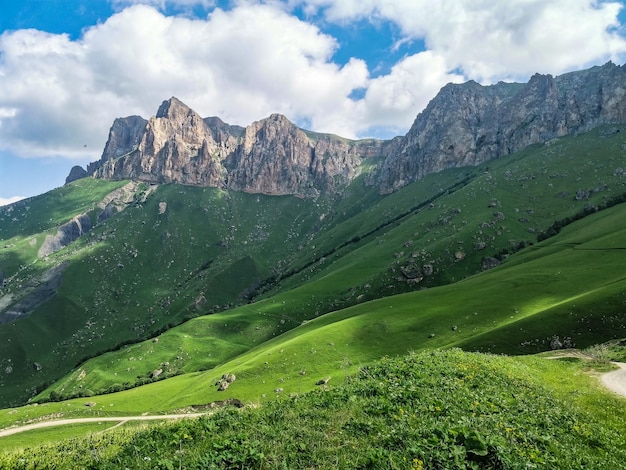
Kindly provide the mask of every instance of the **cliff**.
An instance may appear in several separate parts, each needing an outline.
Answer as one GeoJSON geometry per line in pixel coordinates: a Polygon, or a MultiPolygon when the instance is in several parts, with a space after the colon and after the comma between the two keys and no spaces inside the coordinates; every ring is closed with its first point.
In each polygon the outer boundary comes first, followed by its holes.
{"type": "MultiPolygon", "coordinates": [[[[369,139],[355,141],[332,135],[303,131],[278,113],[245,127],[226,124],[217,117],[203,118],[174,97],[162,103],[155,117],[147,121],[137,116],[115,119],[101,159],[88,167],[86,174],[109,179],[133,179],[150,182],[170,182],[276,195],[290,194],[305,197],[317,197],[321,192],[339,192],[363,171],[364,163],[377,168],[368,178],[368,183],[379,186],[381,193],[392,192],[426,175],[452,167],[473,166],[561,136],[585,132],[598,125],[626,122],[626,69],[609,62],[603,66],[557,76],[535,74],[526,84],[502,82],[487,87],[474,82],[446,85],[418,116],[407,134],[389,141],[369,139]]],[[[74,168],[70,180],[86,175],[74,168]]]]}
{"type": "Polygon", "coordinates": [[[324,191],[339,191],[361,173],[363,159],[381,156],[390,145],[386,142],[371,139],[354,141],[331,135],[307,132],[297,127],[284,116],[275,114],[266,119],[256,122],[245,128],[229,125],[215,117],[204,119],[176,98],[171,98],[161,105],[155,117],[143,122],[136,117],[116,119],[111,129],[108,141],[100,161],[90,165],[87,171],[95,177],[109,179],[131,179],[156,183],[173,182],[192,185],[217,187],[253,193],[315,197],[324,191]]]}
{"type": "Polygon", "coordinates": [[[409,131],[400,144],[398,151],[388,155],[382,167],[379,186],[383,192],[390,192],[424,176],[450,167],[471,166],[518,151],[532,144],[542,143],[557,137],[585,132],[599,125],[626,121],[626,69],[610,62],[603,66],[555,77],[535,74],[527,84],[501,83],[491,86],[482,86],[474,82],[446,85],[417,117],[409,131]]]}

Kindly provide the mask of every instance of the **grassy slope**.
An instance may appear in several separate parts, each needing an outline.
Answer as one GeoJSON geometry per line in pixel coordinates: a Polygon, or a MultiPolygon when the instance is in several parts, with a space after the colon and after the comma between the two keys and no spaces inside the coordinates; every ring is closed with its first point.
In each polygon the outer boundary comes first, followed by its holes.
{"type": "MultiPolygon", "coordinates": [[[[98,391],[146,377],[155,369],[190,371],[210,369],[259,344],[324,313],[393,293],[416,289],[402,280],[401,267],[430,264],[435,270],[416,287],[454,281],[479,272],[482,259],[536,236],[527,230],[545,228],[555,219],[572,215],[587,205],[600,203],[608,196],[625,191],[623,177],[615,173],[615,152],[623,152],[617,139],[600,139],[593,133],[521,152],[514,158],[492,162],[469,173],[467,169],[453,170],[432,176],[385,198],[377,199],[361,185],[353,185],[334,212],[325,207],[319,208],[328,218],[314,237],[298,241],[304,248],[296,252],[290,266],[302,266],[324,254],[325,258],[282,280],[261,302],[196,320],[162,335],[158,344],[150,341],[90,361],[50,389],[65,394],[75,394],[85,389],[98,391]],[[574,196],[579,188],[589,188],[589,199],[577,201],[574,196]],[[594,171],[586,171],[591,152],[594,158],[594,171]],[[463,260],[456,259],[456,253],[464,253],[463,260]]],[[[385,348],[405,350],[456,344],[471,348],[513,353],[526,353],[546,349],[553,335],[570,336],[579,344],[589,344],[620,335],[623,320],[608,311],[619,306],[622,284],[614,283],[615,299],[604,306],[593,296],[611,297],[601,290],[594,295],[593,288],[612,279],[622,260],[618,250],[621,243],[619,215],[609,210],[593,220],[580,240],[566,239],[564,248],[550,241],[515,257],[517,265],[546,255],[552,256],[525,270],[504,276],[497,271],[460,285],[461,295],[454,288],[411,294],[394,307],[398,313],[386,320],[388,300],[328,316],[314,324],[334,324],[336,318],[368,310],[372,316],[364,317],[363,344],[376,343],[368,359],[384,354],[385,348]],[[596,240],[604,249],[592,252],[563,250],[569,244],[596,240]],[[410,334],[420,331],[408,347],[405,341],[389,341],[389,335],[406,334],[406,321],[411,321],[410,334]],[[594,303],[597,312],[587,317],[588,307],[570,312],[574,297],[580,294],[579,302],[594,303]],[[557,273],[561,264],[577,281],[557,273]],[[553,320],[537,323],[537,315],[542,312],[553,320]],[[398,320],[398,315],[410,318],[419,313],[418,320],[398,320]],[[504,331],[499,341],[491,331],[504,331]],[[435,338],[425,341],[434,332],[435,338]]],[[[301,328],[293,334],[309,331],[301,328]]]]}
{"type": "MultiPolygon", "coordinates": [[[[383,354],[403,354],[406,350],[454,346],[510,352],[531,352],[547,348],[551,335],[569,336],[582,345],[623,335],[624,322],[619,314],[623,299],[621,236],[610,233],[623,228],[620,206],[577,223],[558,236],[511,257],[504,266],[456,284],[361,304],[326,315],[279,337],[284,332],[327,311],[366,300],[371,295],[415,289],[398,280],[399,267],[413,259],[436,266],[434,277],[423,280],[423,285],[460,279],[479,271],[481,258],[533,236],[527,228],[545,228],[556,218],[567,216],[624,190],[623,178],[615,170],[624,151],[618,138],[600,140],[594,133],[532,150],[474,170],[476,177],[450,195],[443,195],[422,208],[423,195],[446,189],[469,175],[464,169],[429,178],[428,190],[417,184],[382,199],[372,197],[371,210],[349,212],[344,220],[325,200],[293,210],[292,199],[230,194],[196,188],[164,187],[133,215],[128,210],[94,231],[98,244],[86,241],[74,248],[76,281],[85,283],[84,289],[67,293],[67,298],[80,300],[89,291],[88,268],[104,281],[111,272],[129,272],[115,263],[128,261],[117,250],[130,242],[128,235],[138,231],[150,247],[165,245],[157,253],[160,263],[183,262],[150,265],[151,256],[142,253],[147,286],[158,275],[163,298],[171,297],[167,311],[180,316],[194,306],[197,295],[220,278],[221,271],[202,270],[210,244],[226,240],[234,250],[220,248],[218,255],[234,261],[221,287],[240,276],[247,282],[251,266],[285,273],[326,253],[337,232],[361,237],[266,292],[264,301],[198,319],[160,336],[159,343],[149,342],[100,358],[84,366],[94,389],[144,376],[164,362],[180,361],[176,368],[184,372],[215,367],[207,372],[188,374],[137,389],[98,398],[95,413],[135,413],[173,409],[232,396],[253,402],[274,396],[276,387],[288,393],[309,391],[317,379],[331,374],[335,380],[383,354]],[[288,228],[252,254],[245,243],[263,238],[251,197],[263,202],[269,223],[288,228]],[[214,211],[208,245],[193,241],[191,232],[208,211],[214,211]],[[218,393],[212,384],[224,372],[236,372],[239,378],[227,393],[218,393]],[[192,241],[181,250],[168,252],[167,243],[173,237],[192,241]],[[168,225],[158,218],[157,202],[168,200],[168,225]],[[299,227],[306,236],[290,235],[299,213],[307,220],[299,227]],[[578,201],[573,198],[578,189],[587,189],[589,199],[578,201]],[[294,256],[284,257],[286,241],[294,246],[294,256]],[[455,251],[464,251],[464,260],[455,263],[455,251]],[[408,215],[387,226],[399,211],[408,215]],[[281,213],[273,209],[278,200],[285,202],[281,213]],[[82,269],[82,259],[99,261],[82,269]],[[201,204],[186,208],[190,196],[201,204]],[[496,220],[495,211],[504,213],[505,220],[496,220]],[[322,214],[332,222],[317,224],[322,214]],[[591,277],[584,269],[595,266],[591,277]],[[587,231],[587,238],[576,239],[587,231]]],[[[125,301],[140,288],[127,286],[134,278],[116,276],[117,291],[100,289],[102,311],[115,315],[115,295],[121,316],[136,321],[128,312],[146,312],[146,304],[134,305],[125,301]]],[[[83,400],[23,408],[0,417],[2,424],[53,413],[84,414],[83,400]]],[[[359,191],[354,189],[354,204],[346,199],[346,211],[357,203],[359,191]]]]}
{"type": "MultiPolygon", "coordinates": [[[[29,395],[37,384],[63,375],[84,358],[107,350],[121,343],[149,337],[156,331],[178,323],[191,316],[226,308],[242,301],[241,296],[263,279],[295,249],[299,238],[310,232],[316,220],[312,202],[290,198],[273,198],[240,194],[229,194],[213,189],[170,186],[161,186],[145,203],[132,206],[94,229],[89,236],[81,238],[69,247],[49,257],[47,265],[67,260],[71,263],[64,272],[63,283],[56,297],[40,307],[28,318],[0,326],[2,370],[10,364],[13,370],[10,376],[0,375],[3,403],[29,395]],[[168,201],[167,211],[160,215],[159,204],[168,201]],[[43,370],[34,371],[33,362],[41,363],[43,370]]],[[[85,180],[92,188],[109,187],[110,183],[85,180]]],[[[250,345],[243,341],[237,348],[246,348],[250,345]]],[[[62,189],[70,194],[75,188],[62,189]]]]}
{"type": "MultiPolygon", "coordinates": [[[[110,432],[77,440],[0,455],[0,465],[10,469],[54,465],[58,468],[178,468],[413,468],[619,468],[626,457],[625,434],[626,402],[598,389],[597,384],[584,373],[580,364],[535,358],[520,359],[465,353],[457,349],[443,352],[415,354],[395,359],[386,359],[365,368],[348,380],[297,398],[275,400],[258,409],[223,410],[211,417],[126,431],[110,432]]],[[[34,441],[32,436],[24,436],[21,448],[34,441]]],[[[15,448],[9,443],[4,449],[15,448]]]]}
{"type": "MultiPolygon", "coordinates": [[[[581,347],[596,342],[601,338],[626,336],[624,317],[617,315],[608,317],[598,309],[591,312],[581,308],[582,315],[573,315],[569,312],[584,299],[586,291],[594,296],[594,309],[603,304],[616,313],[623,303],[626,285],[623,279],[624,251],[619,249],[626,223],[626,206],[619,205],[573,224],[558,235],[511,257],[503,266],[452,285],[373,301],[320,317],[259,346],[227,363],[205,372],[187,374],[123,392],[85,399],[26,407],[0,412],[0,427],[60,413],[65,417],[84,415],[117,415],[162,412],[234,397],[247,402],[268,401],[277,395],[274,390],[283,388],[281,395],[306,392],[315,388],[315,381],[332,376],[331,383],[340,383],[345,376],[365,364],[384,355],[404,354],[408,351],[460,345],[469,348],[477,347],[474,337],[496,351],[504,329],[508,329],[503,349],[531,352],[547,348],[552,335],[564,336],[579,331],[575,339],[581,347]],[[580,267],[580,256],[598,256],[585,249],[587,243],[594,248],[610,247],[612,253],[602,271],[590,278],[580,267]],[[214,384],[222,374],[232,372],[238,376],[227,392],[218,392],[214,384]],[[85,409],[85,401],[96,401],[97,407],[85,409]],[[536,330],[519,326],[530,324],[533,319],[536,330]],[[530,283],[532,289],[518,288],[530,283]],[[588,325],[599,325],[589,332],[588,325]],[[561,310],[553,308],[560,303],[561,310]]],[[[197,323],[219,316],[215,315],[194,320],[185,326],[197,324],[185,333],[189,337],[193,330],[201,331],[197,323]]],[[[151,343],[153,349],[166,342],[165,337],[179,332],[180,327],[162,335],[160,343],[151,343]]],[[[128,364],[128,356],[137,358],[139,346],[132,346],[123,361],[128,364]]],[[[202,339],[198,336],[194,341],[197,348],[201,347],[202,339]]],[[[110,363],[109,372],[122,369],[110,363]]]]}

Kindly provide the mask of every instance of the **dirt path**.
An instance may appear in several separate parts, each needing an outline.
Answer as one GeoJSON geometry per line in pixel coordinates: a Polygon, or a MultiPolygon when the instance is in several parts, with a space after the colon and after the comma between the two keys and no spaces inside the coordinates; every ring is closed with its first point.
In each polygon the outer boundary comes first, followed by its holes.
{"type": "Polygon", "coordinates": [[[626,396],[626,364],[624,363],[612,362],[621,369],[601,375],[601,380],[604,386],[605,386],[614,392],[623,396],[626,396]]]}
{"type": "Polygon", "coordinates": [[[44,421],[27,425],[0,430],[0,437],[7,436],[22,432],[49,427],[85,423],[118,422],[114,427],[118,426],[128,421],[164,420],[200,417],[207,413],[188,413],[186,414],[156,415],[146,416],[107,417],[63,419],[49,421],[44,421]]]}

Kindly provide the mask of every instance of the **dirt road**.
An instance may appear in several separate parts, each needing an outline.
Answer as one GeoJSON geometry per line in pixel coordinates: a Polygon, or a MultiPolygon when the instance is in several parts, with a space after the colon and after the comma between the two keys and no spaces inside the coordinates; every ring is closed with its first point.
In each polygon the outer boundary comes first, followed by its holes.
{"type": "Polygon", "coordinates": [[[189,413],[187,414],[155,415],[147,416],[108,417],[85,418],[63,419],[48,421],[44,421],[27,425],[0,430],[0,437],[7,436],[22,432],[49,427],[85,423],[116,422],[122,424],[127,421],[165,420],[200,417],[206,413],[189,413]]]}
{"type": "Polygon", "coordinates": [[[626,396],[626,364],[624,363],[612,362],[621,369],[614,371],[602,375],[601,378],[602,383],[608,388],[614,392],[623,396],[626,396]]]}

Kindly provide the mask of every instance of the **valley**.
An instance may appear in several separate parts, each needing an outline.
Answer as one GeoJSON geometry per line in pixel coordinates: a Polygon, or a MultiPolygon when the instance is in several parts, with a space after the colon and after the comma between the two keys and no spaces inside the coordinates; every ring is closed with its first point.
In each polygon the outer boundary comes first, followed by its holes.
{"type": "MultiPolygon", "coordinates": [[[[355,141],[302,130],[276,114],[245,129],[199,116],[172,97],[151,120],[117,119],[101,161],[62,187],[0,209],[0,430],[61,419],[95,419],[75,428],[34,430],[0,438],[0,466],[31,468],[26,453],[43,441],[32,458],[49,464],[66,438],[78,439],[68,457],[84,466],[151,468],[234,468],[323,467],[341,441],[353,450],[354,460],[338,456],[342,468],[445,468],[449,463],[513,469],[518,462],[540,467],[567,461],[563,468],[623,461],[626,401],[603,389],[594,374],[610,372],[610,361],[622,361],[626,329],[626,124],[581,125],[568,135],[510,133],[511,150],[441,167],[433,164],[418,177],[388,180],[403,167],[398,149],[417,144],[413,157],[421,155],[414,133],[393,141],[355,141]],[[235,400],[246,405],[243,410],[218,406],[209,416],[167,424],[146,425],[142,416],[191,415],[235,400]],[[592,362],[566,356],[547,362],[546,351],[574,348],[590,352],[592,362]],[[82,457],[76,449],[86,446],[93,450],[82,457]],[[132,419],[108,433],[110,425],[132,419]],[[321,444],[299,446],[296,440],[321,444]]],[[[438,133],[423,120],[437,113],[446,97],[489,96],[508,100],[539,87],[558,101],[553,88],[579,82],[564,76],[555,81],[535,79],[525,87],[480,88],[476,83],[445,90],[416,121],[426,135],[438,133]]],[[[588,72],[591,76],[621,73],[608,65],[588,72]]],[[[489,112],[480,99],[477,114],[489,112]]],[[[470,153],[486,156],[477,146],[470,153]]],[[[58,460],[61,469],[72,460],[58,460]]]]}

